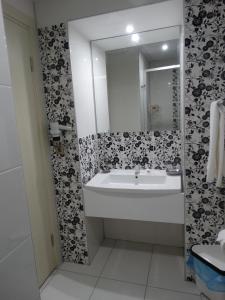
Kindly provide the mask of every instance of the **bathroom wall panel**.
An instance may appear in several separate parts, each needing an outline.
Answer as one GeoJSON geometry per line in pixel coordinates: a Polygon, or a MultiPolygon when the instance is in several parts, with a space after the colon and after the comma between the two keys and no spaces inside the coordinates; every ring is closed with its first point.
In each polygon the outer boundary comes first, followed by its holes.
{"type": "Polygon", "coordinates": [[[184,161],[185,165],[185,195],[186,227],[185,240],[187,253],[193,243],[213,244],[220,229],[224,227],[224,202],[225,188],[217,189],[214,184],[208,184],[206,180],[206,171],[209,148],[209,137],[210,106],[213,101],[224,98],[225,86],[225,72],[224,55],[225,45],[224,41],[225,19],[225,5],[224,1],[185,0],[185,97],[184,101],[185,107],[185,117],[184,121],[185,129],[184,161]]]}
{"type": "Polygon", "coordinates": [[[93,74],[92,76],[92,62],[90,41],[82,35],[74,28],[73,24],[69,24],[69,38],[71,55],[70,58],[72,75],[74,94],[74,100],[75,104],[76,116],[77,131],[78,137],[84,137],[91,134],[96,134],[95,106],[94,99],[93,74]]]}
{"type": "Polygon", "coordinates": [[[105,51],[104,51],[96,45],[93,42],[92,46],[93,68],[94,91],[95,96],[96,118],[97,131],[100,132],[105,132],[109,131],[109,119],[108,96],[107,78],[106,61],[106,56],[105,51]]]}
{"type": "Polygon", "coordinates": [[[33,255],[33,247],[31,237],[29,237],[18,247],[14,251],[10,252],[8,256],[3,259],[0,264],[0,298],[3,300],[40,300],[40,297],[37,280],[36,273],[34,272],[35,268],[35,263],[33,255]]]}
{"type": "Polygon", "coordinates": [[[0,86],[0,136],[1,144],[0,167],[0,172],[11,169],[17,167],[21,164],[21,160],[20,151],[18,143],[16,124],[16,119],[15,115],[13,99],[11,87],[7,86],[0,86]]]}
{"type": "Polygon", "coordinates": [[[73,129],[69,137],[64,137],[64,154],[60,155],[52,145],[52,140],[50,140],[51,146],[51,159],[56,192],[56,200],[59,224],[61,242],[62,254],[64,261],[88,264],[88,257],[87,240],[84,211],[82,189],[78,139],[77,136],[77,128],[75,116],[71,69],[69,47],[67,32],[67,28],[65,24],[60,24],[39,29],[39,36],[44,89],[46,108],[48,121],[58,121],[62,124],[72,126],[73,129]]]}
{"type": "MultiPolygon", "coordinates": [[[[5,33],[4,26],[2,17],[0,17],[0,54],[1,52],[0,59],[0,64],[1,68],[0,73],[0,84],[3,85],[8,85],[8,87],[11,83],[11,81],[9,69],[9,64],[7,51],[5,33]]],[[[2,10],[1,6],[0,9],[2,10]]]]}
{"type": "Polygon", "coordinates": [[[40,298],[35,269],[33,248],[31,240],[31,234],[28,216],[28,209],[26,201],[21,161],[16,129],[16,122],[9,69],[8,57],[2,10],[2,1],[0,1],[0,94],[0,181],[0,251],[0,299],[15,300],[13,299],[21,300],[28,299],[39,300],[40,298]]]}
{"type": "Polygon", "coordinates": [[[15,248],[21,243],[29,236],[30,232],[27,203],[26,198],[25,192],[23,172],[21,167],[17,168],[0,174],[0,189],[1,193],[0,210],[2,212],[4,212],[0,219],[0,260],[15,248]]]}

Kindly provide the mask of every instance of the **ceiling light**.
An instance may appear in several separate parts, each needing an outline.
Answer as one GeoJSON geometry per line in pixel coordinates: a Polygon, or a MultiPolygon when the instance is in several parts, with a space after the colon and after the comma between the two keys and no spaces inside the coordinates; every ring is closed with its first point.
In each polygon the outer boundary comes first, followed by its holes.
{"type": "Polygon", "coordinates": [[[139,43],[140,38],[141,37],[137,34],[132,34],[131,39],[132,41],[137,43],[138,41],[139,43]]]}
{"type": "Polygon", "coordinates": [[[167,44],[163,44],[162,47],[163,52],[164,51],[168,50],[168,45],[167,44]]]}
{"type": "Polygon", "coordinates": [[[129,34],[133,32],[134,30],[134,29],[133,25],[130,24],[126,26],[126,32],[129,34]]]}
{"type": "Polygon", "coordinates": [[[97,61],[100,59],[97,57],[94,59],[97,61]]]}

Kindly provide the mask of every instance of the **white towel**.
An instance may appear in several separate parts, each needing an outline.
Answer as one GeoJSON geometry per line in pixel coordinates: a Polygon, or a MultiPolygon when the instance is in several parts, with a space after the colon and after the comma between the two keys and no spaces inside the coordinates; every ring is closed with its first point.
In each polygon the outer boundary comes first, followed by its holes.
{"type": "Polygon", "coordinates": [[[224,254],[225,252],[225,230],[221,230],[219,233],[216,241],[220,243],[221,249],[224,254]]]}
{"type": "Polygon", "coordinates": [[[224,145],[225,123],[225,115],[224,111],[225,109],[223,105],[218,105],[219,101],[215,101],[211,104],[210,115],[210,136],[209,155],[207,169],[207,182],[214,182],[216,179],[216,184],[217,188],[222,186],[222,179],[225,174],[224,150],[224,145]]]}

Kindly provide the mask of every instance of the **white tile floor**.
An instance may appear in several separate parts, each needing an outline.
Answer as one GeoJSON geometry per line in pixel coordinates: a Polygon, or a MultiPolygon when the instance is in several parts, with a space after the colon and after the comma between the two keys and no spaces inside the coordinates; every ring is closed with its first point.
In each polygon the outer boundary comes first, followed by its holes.
{"type": "Polygon", "coordinates": [[[63,263],[51,276],[41,290],[41,300],[145,300],[201,300],[199,294],[193,283],[184,281],[184,265],[183,252],[180,248],[157,246],[153,246],[146,244],[122,241],[105,240],[90,267],[86,266],[67,263],[63,263]]]}

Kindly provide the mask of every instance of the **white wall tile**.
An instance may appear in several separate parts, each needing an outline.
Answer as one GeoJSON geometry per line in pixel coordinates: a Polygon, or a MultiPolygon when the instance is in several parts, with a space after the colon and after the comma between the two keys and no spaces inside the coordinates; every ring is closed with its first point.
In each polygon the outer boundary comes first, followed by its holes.
{"type": "Polygon", "coordinates": [[[0,261],[0,299],[5,300],[39,300],[40,298],[39,291],[37,287],[36,275],[35,272],[34,259],[32,255],[32,243],[30,238],[29,238],[17,248],[8,256],[4,260],[0,261]]]}
{"type": "MultiPolygon", "coordinates": [[[[3,19],[0,15],[0,84],[6,85],[10,85],[10,74],[9,69],[8,56],[6,42],[6,38],[5,36],[3,19]]],[[[0,14],[2,14],[2,10],[1,1],[0,2],[0,14]]]]}
{"type": "Polygon", "coordinates": [[[78,137],[84,137],[91,134],[96,134],[95,114],[94,99],[93,82],[92,69],[91,52],[90,41],[83,36],[79,34],[73,26],[69,26],[69,40],[71,55],[71,64],[72,74],[74,93],[75,104],[76,110],[76,121],[77,125],[78,137]]]}
{"type": "MultiPolygon", "coordinates": [[[[16,119],[14,110],[14,106],[11,88],[10,87],[0,86],[0,172],[9,169],[16,167],[21,164],[21,160],[17,137],[16,123],[16,119]]],[[[0,51],[1,54],[1,48],[0,51]]]]}
{"type": "Polygon", "coordinates": [[[0,210],[1,214],[0,221],[0,259],[1,259],[27,238],[29,234],[29,228],[28,213],[25,193],[24,189],[23,174],[22,170],[20,167],[13,170],[0,174],[0,210]]]}

